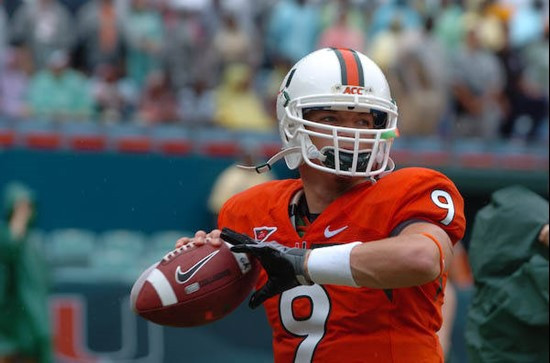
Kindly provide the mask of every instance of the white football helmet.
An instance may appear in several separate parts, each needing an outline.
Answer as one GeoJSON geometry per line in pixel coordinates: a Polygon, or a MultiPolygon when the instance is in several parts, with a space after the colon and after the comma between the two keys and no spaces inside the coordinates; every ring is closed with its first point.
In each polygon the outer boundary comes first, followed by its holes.
{"type": "Polygon", "coordinates": [[[289,169],[294,169],[304,162],[313,168],[338,175],[367,177],[372,178],[393,170],[395,166],[389,155],[393,139],[398,136],[397,125],[398,109],[391,97],[388,82],[379,67],[365,55],[353,50],[325,48],[316,51],[301,59],[289,72],[282,83],[277,100],[277,114],[283,149],[278,155],[284,156],[289,169]],[[371,129],[342,127],[323,124],[304,119],[305,112],[312,109],[342,110],[373,113],[377,127],[371,129]],[[320,150],[312,143],[310,136],[332,140],[331,145],[320,150]]]}

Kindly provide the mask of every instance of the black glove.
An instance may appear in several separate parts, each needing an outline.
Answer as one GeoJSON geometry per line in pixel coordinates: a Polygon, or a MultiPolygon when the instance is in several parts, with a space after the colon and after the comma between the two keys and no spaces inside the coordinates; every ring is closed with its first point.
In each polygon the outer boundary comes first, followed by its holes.
{"type": "Polygon", "coordinates": [[[305,255],[308,250],[304,249],[286,247],[276,242],[258,242],[246,235],[239,233],[224,227],[221,233],[221,238],[234,246],[230,248],[232,252],[249,253],[258,259],[268,274],[268,280],[264,286],[253,294],[249,302],[249,307],[254,309],[260,305],[267,299],[299,285],[312,285],[313,283],[306,276],[303,268],[305,255]]]}

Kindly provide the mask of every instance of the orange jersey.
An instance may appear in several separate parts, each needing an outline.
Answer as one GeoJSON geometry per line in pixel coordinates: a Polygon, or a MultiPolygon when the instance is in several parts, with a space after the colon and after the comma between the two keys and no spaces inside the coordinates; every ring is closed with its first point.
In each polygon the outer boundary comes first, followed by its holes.
{"type": "MultiPolygon", "coordinates": [[[[299,286],[267,300],[264,305],[273,333],[274,362],[419,362],[443,362],[443,354],[436,334],[442,323],[441,309],[446,273],[441,279],[416,287],[387,290],[330,285],[299,286]]],[[[288,210],[291,197],[302,188],[301,180],[272,181],[252,188],[231,198],[220,211],[219,228],[228,227],[264,241],[276,241],[287,246],[309,248],[360,241],[366,243],[389,237],[403,223],[414,220],[424,220],[438,225],[446,231],[454,244],[463,236],[465,225],[462,198],[454,184],[441,173],[425,168],[404,168],[383,177],[375,183],[365,182],[353,188],[330,204],[310,226],[303,238],[299,236],[290,220],[288,210]]],[[[262,287],[268,277],[263,270],[256,288],[262,287]]]]}

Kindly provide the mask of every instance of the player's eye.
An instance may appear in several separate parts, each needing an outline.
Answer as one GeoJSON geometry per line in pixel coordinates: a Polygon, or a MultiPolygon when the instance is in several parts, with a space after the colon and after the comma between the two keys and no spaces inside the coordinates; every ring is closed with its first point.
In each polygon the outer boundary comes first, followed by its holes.
{"type": "Polygon", "coordinates": [[[373,128],[374,124],[373,120],[370,118],[362,118],[358,120],[357,119],[356,124],[357,126],[363,128],[373,128]]]}
{"type": "Polygon", "coordinates": [[[320,118],[319,122],[329,124],[336,124],[338,121],[339,120],[335,117],[331,115],[327,115],[320,118]]]}

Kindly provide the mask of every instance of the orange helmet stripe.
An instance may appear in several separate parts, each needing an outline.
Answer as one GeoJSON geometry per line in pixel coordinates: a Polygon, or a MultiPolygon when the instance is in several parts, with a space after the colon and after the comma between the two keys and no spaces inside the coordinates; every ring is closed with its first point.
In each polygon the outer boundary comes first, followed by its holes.
{"type": "Polygon", "coordinates": [[[364,87],[364,77],[363,68],[360,60],[355,50],[349,49],[339,49],[333,48],[333,49],[337,56],[340,64],[342,77],[342,85],[346,85],[359,86],[364,87]]]}

